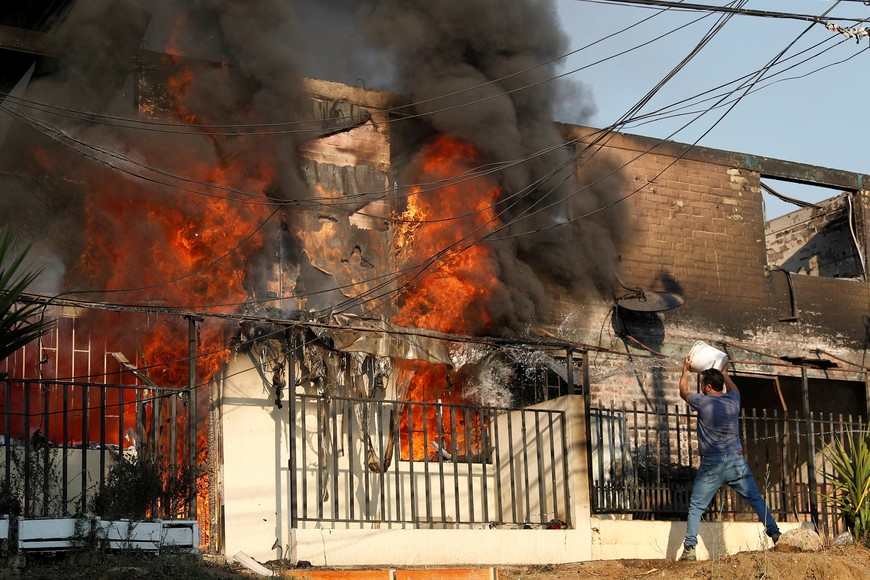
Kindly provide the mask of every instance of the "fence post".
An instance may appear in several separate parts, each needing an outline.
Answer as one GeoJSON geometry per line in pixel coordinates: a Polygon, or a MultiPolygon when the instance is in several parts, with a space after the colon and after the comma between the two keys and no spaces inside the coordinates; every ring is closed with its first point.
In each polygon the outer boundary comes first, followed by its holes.
{"type": "Polygon", "coordinates": [[[89,429],[88,431],[89,422],[88,411],[90,386],[81,386],[82,394],[82,414],[81,429],[82,433],[81,442],[81,503],[80,508],[83,513],[87,513],[87,493],[88,475],[87,470],[88,464],[87,455],[89,436],[89,429]]]}
{"type": "Polygon", "coordinates": [[[865,410],[866,416],[870,417],[870,374],[865,369],[864,373],[865,381],[865,410]]]}
{"type": "MultiPolygon", "coordinates": [[[[298,521],[296,457],[297,442],[296,423],[296,410],[297,398],[296,391],[297,371],[296,364],[299,351],[296,331],[288,328],[285,332],[284,339],[287,344],[287,358],[288,386],[287,392],[288,402],[289,450],[288,464],[289,474],[289,495],[290,521],[291,535],[297,527],[298,521]]],[[[302,408],[304,414],[304,400],[302,408]]],[[[293,545],[291,552],[295,549],[293,545]]]]}
{"type": "Polygon", "coordinates": [[[574,378],[573,367],[573,352],[571,348],[566,349],[566,371],[567,387],[566,392],[570,394],[577,394],[574,378]]]}
{"type": "MultiPolygon", "coordinates": [[[[25,517],[33,516],[30,505],[31,493],[31,482],[32,468],[30,459],[32,450],[30,430],[30,423],[31,409],[30,396],[32,385],[30,382],[23,382],[24,408],[24,424],[23,435],[24,439],[23,454],[24,460],[23,481],[23,513],[25,517]]],[[[83,461],[84,468],[86,471],[86,463],[83,461]]],[[[86,447],[83,441],[83,449],[86,447]]],[[[83,475],[87,473],[84,470],[83,475]]]]}
{"type": "Polygon", "coordinates": [[[591,425],[591,400],[589,378],[589,354],[587,350],[582,353],[583,358],[581,370],[582,374],[582,393],[584,404],[584,417],[585,445],[581,446],[581,452],[586,454],[587,482],[590,498],[590,503],[593,514],[598,504],[594,484],[592,450],[591,425]]]}
{"type": "Polygon", "coordinates": [[[816,496],[817,488],[816,472],[814,427],[809,404],[809,397],[808,378],[806,368],[801,368],[803,407],[807,429],[807,454],[808,478],[810,513],[813,525],[817,531],[819,521],[817,500],[816,496]]]}
{"type": "MultiPolygon", "coordinates": [[[[197,466],[196,467],[197,453],[196,449],[197,443],[197,421],[196,364],[196,318],[191,316],[188,320],[189,340],[189,391],[188,395],[189,433],[189,459],[191,483],[195,491],[197,466]]],[[[197,520],[197,510],[198,492],[194,492],[189,508],[189,518],[197,520]]],[[[155,397],[153,409],[157,409],[160,399],[155,397]]]]}
{"type": "MultiPolygon", "coordinates": [[[[11,467],[12,463],[11,456],[11,435],[12,431],[11,427],[12,391],[11,382],[8,378],[2,381],[4,386],[5,411],[3,420],[4,424],[3,430],[5,446],[4,447],[4,483],[11,486],[11,467]]],[[[63,414],[64,420],[66,422],[66,413],[63,414]]],[[[64,438],[64,446],[66,443],[66,438],[64,438]]],[[[64,484],[63,488],[65,492],[66,487],[64,484]]]]}

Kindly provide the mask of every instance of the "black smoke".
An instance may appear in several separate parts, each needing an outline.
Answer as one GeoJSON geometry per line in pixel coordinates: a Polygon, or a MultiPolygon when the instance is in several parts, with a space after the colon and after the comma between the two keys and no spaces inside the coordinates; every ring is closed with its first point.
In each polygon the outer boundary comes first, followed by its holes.
{"type": "MultiPolygon", "coordinates": [[[[382,0],[366,15],[366,30],[371,41],[392,51],[398,77],[415,102],[414,113],[421,114],[436,131],[472,144],[487,162],[520,161],[498,174],[503,193],[499,208],[505,227],[490,244],[497,256],[502,283],[492,304],[493,313],[511,329],[520,330],[544,317],[549,308],[553,284],[573,293],[574,299],[596,298],[611,291],[618,245],[625,222],[620,207],[601,211],[622,195],[621,180],[605,168],[607,163],[597,158],[595,175],[588,169],[581,171],[583,185],[576,178],[578,147],[567,145],[554,120],[557,110],[570,108],[561,100],[566,94],[553,79],[557,76],[559,59],[569,51],[567,37],[559,25],[553,1],[534,0],[382,0]]],[[[573,103],[576,111],[590,110],[590,103],[573,103]]]]}
{"type": "MultiPolygon", "coordinates": [[[[138,118],[143,92],[159,83],[161,67],[131,59],[138,49],[177,52],[196,73],[183,103],[200,125],[296,126],[312,116],[302,77],[315,76],[366,87],[408,93],[430,130],[469,142],[480,152],[485,162],[518,161],[496,175],[504,194],[498,208],[505,226],[491,241],[501,281],[491,308],[501,324],[516,332],[545,317],[555,290],[573,292],[577,298],[609,292],[624,219],[619,208],[600,211],[622,193],[619,179],[596,160],[597,176],[580,161],[582,185],[577,178],[576,146],[569,145],[553,120],[559,111],[574,110],[578,122],[592,105],[553,80],[559,70],[559,59],[569,48],[552,0],[326,0],[314,3],[300,0],[118,2],[114,0],[75,1],[48,21],[53,54],[36,58],[25,96],[30,101],[71,110],[138,118]]],[[[128,129],[74,115],[18,109],[26,117],[13,120],[2,144],[3,193],[0,197],[0,223],[13,223],[38,245],[37,256],[58,268],[52,279],[67,290],[100,283],[70,269],[82,252],[81,225],[93,195],[89,185],[95,177],[113,185],[119,196],[134,204],[147,196],[179,197],[179,189],[120,173],[100,154],[84,147],[70,147],[66,137],[125,155],[148,167],[183,176],[186,166],[176,153],[182,145],[208,165],[239,158],[254,167],[271,166],[276,172],[266,194],[276,200],[296,200],[312,195],[301,174],[297,149],[307,134],[281,131],[259,136],[227,135],[211,127],[176,133],[128,129]]],[[[288,211],[286,232],[301,237],[288,211]]],[[[138,174],[142,168],[112,161],[138,174]]],[[[272,259],[262,255],[254,264],[272,259]]]]}

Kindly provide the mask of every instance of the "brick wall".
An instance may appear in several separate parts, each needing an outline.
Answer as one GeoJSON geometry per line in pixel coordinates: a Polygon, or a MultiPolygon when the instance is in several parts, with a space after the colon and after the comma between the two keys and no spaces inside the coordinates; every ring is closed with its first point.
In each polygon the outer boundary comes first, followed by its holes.
{"type": "MultiPolygon", "coordinates": [[[[814,358],[820,356],[838,364],[827,376],[845,379],[863,390],[864,377],[859,368],[820,354],[824,352],[861,364],[867,332],[863,317],[870,309],[870,287],[861,279],[841,279],[793,274],[790,279],[773,264],[769,264],[760,181],[764,177],[815,178],[819,184],[854,191],[854,211],[862,254],[866,255],[867,192],[860,189],[867,177],[762,158],[619,134],[610,139],[595,156],[621,168],[625,185],[626,233],[619,251],[619,273],[624,282],[648,290],[674,293],[685,299],[682,307],[662,312],[629,312],[615,308],[615,299],[590,306],[575,296],[561,301],[554,315],[558,320],[574,320],[573,335],[583,343],[615,351],[590,355],[593,404],[681,404],[677,391],[682,358],[696,340],[725,345],[739,372],[766,375],[800,376],[800,369],[777,358],[781,356],[814,358]],[[667,356],[653,359],[650,350],[667,356]]],[[[840,223],[836,234],[821,243],[831,260],[842,262],[843,245],[856,246],[840,223]]],[[[592,133],[583,127],[570,127],[565,130],[571,139],[592,133]]],[[[810,368],[810,375],[824,377],[823,372],[810,368]]]]}

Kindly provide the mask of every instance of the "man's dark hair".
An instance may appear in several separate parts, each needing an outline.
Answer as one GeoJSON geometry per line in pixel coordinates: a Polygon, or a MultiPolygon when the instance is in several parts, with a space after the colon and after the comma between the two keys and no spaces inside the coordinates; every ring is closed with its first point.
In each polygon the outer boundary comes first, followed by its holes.
{"type": "Polygon", "coordinates": [[[720,371],[714,368],[706,369],[700,373],[702,386],[706,385],[710,385],[712,389],[718,392],[722,392],[724,389],[724,376],[720,371]]]}

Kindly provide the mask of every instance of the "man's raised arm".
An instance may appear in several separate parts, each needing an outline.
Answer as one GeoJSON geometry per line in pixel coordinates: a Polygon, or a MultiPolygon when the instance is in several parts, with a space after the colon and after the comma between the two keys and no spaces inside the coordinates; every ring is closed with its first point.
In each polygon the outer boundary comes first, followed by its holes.
{"type": "Polygon", "coordinates": [[[684,362],[682,373],[679,383],[679,393],[681,398],[687,402],[688,402],[689,393],[688,388],[688,376],[690,365],[690,357],[686,355],[684,362]]]}
{"type": "Polygon", "coordinates": [[[724,378],[726,392],[735,392],[739,397],[740,392],[736,384],[734,383],[729,374],[731,364],[729,360],[723,369],[722,373],[724,378]]]}

